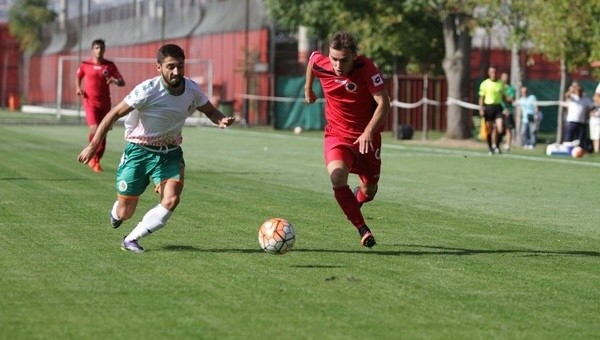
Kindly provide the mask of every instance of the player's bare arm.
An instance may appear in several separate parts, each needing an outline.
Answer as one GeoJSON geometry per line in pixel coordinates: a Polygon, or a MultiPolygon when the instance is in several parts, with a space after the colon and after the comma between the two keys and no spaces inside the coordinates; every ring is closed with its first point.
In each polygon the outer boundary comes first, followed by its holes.
{"type": "Polygon", "coordinates": [[[120,87],[126,86],[124,85],[126,84],[125,81],[123,79],[119,79],[112,77],[108,77],[107,82],[107,84],[114,84],[120,87]]]}
{"type": "Polygon", "coordinates": [[[306,79],[304,88],[305,94],[305,102],[309,103],[313,103],[316,101],[317,97],[312,88],[314,80],[314,76],[312,70],[312,65],[309,64],[307,67],[306,74],[306,79]]]}
{"type": "Polygon", "coordinates": [[[214,124],[219,125],[219,127],[224,128],[233,124],[236,118],[232,117],[226,116],[220,111],[209,101],[205,104],[203,106],[197,107],[197,110],[204,113],[214,124]]]}
{"type": "Polygon", "coordinates": [[[377,104],[377,106],[369,123],[363,132],[353,144],[359,144],[359,152],[364,154],[374,150],[373,143],[373,132],[378,130],[381,127],[388,116],[390,111],[390,101],[388,93],[384,90],[373,94],[373,97],[377,104]]]}
{"type": "Polygon", "coordinates": [[[115,122],[120,118],[125,116],[133,111],[133,107],[130,107],[125,101],[121,101],[120,103],[113,107],[99,125],[93,138],[89,143],[87,147],[82,150],[77,159],[81,163],[87,164],[90,160],[95,154],[98,147],[100,143],[106,136],[108,132],[112,127],[115,122]]]}
{"type": "Polygon", "coordinates": [[[76,95],[79,96],[83,95],[83,91],[81,87],[81,82],[82,82],[81,78],[76,77],[76,95]]]}

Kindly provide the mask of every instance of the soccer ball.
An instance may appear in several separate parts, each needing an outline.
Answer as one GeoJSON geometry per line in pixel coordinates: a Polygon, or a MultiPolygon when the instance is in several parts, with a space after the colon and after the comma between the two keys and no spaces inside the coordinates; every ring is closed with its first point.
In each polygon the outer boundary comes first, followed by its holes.
{"type": "Polygon", "coordinates": [[[258,240],[261,247],[265,252],[276,254],[284,254],[292,250],[296,239],[294,229],[291,223],[284,219],[280,218],[271,218],[263,223],[258,230],[258,240]]]}
{"type": "Polygon", "coordinates": [[[574,158],[579,158],[583,156],[584,154],[584,149],[578,145],[571,150],[571,156],[574,158]]]}

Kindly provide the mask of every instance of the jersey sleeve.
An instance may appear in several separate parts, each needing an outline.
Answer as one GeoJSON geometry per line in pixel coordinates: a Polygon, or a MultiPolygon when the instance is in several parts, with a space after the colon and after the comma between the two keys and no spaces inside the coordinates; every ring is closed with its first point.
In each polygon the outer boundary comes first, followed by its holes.
{"type": "Polygon", "coordinates": [[[372,61],[368,60],[367,64],[367,76],[371,79],[367,79],[369,91],[373,94],[382,91],[386,89],[384,80],[381,74],[376,66],[372,61]]]}
{"type": "Polygon", "coordinates": [[[85,75],[85,74],[84,70],[83,65],[79,65],[76,72],[76,76],[78,79],[82,79],[85,75]]]}
{"type": "Polygon", "coordinates": [[[198,108],[199,107],[205,105],[209,100],[208,96],[202,91],[200,85],[194,81],[188,78],[185,79],[189,82],[185,85],[187,86],[191,86],[193,88],[194,92],[194,107],[198,108]]]}
{"type": "Polygon", "coordinates": [[[134,108],[138,110],[144,107],[147,100],[156,86],[160,86],[158,77],[149,79],[137,85],[129,94],[125,96],[124,100],[129,106],[134,108]]]}
{"type": "Polygon", "coordinates": [[[116,65],[112,61],[109,65],[108,70],[109,75],[114,78],[117,79],[123,79],[123,78],[118,69],[116,65]]]}
{"type": "Polygon", "coordinates": [[[487,79],[485,80],[480,84],[478,94],[480,97],[485,95],[485,87],[487,83],[487,79]]]}

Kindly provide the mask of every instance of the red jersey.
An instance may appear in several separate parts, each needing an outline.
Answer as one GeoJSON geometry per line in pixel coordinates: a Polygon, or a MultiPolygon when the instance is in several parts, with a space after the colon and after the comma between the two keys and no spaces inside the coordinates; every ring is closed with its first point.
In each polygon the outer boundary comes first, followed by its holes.
{"type": "Polygon", "coordinates": [[[106,80],[110,77],[118,79],[123,79],[116,66],[112,61],[105,59],[98,64],[96,64],[91,58],[82,62],[77,70],[77,75],[78,79],[84,79],[84,105],[98,107],[107,106],[111,107],[111,102],[109,86],[106,80]]]}
{"type": "Polygon", "coordinates": [[[377,104],[373,98],[373,94],[386,89],[383,79],[374,63],[364,56],[358,56],[349,75],[340,77],[334,73],[329,57],[315,50],[309,58],[309,64],[315,77],[319,79],[326,99],[325,114],[327,122],[327,132],[333,133],[339,136],[348,136],[357,137],[362,134],[373,116],[377,104]]]}

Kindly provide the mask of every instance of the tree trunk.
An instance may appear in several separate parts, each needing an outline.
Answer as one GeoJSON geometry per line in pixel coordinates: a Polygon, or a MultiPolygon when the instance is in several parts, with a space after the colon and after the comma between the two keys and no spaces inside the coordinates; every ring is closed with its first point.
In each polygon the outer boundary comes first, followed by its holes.
{"type": "MultiPolygon", "coordinates": [[[[560,75],[559,96],[558,94],[559,101],[564,101],[564,95],[566,87],[567,70],[565,58],[563,56],[560,60],[560,75]]],[[[564,128],[563,119],[563,113],[564,109],[559,103],[557,111],[557,122],[556,143],[563,143],[563,132],[564,128]]]]}
{"type": "Polygon", "coordinates": [[[516,91],[513,106],[513,116],[515,123],[515,135],[513,140],[517,145],[521,145],[521,119],[520,110],[518,110],[516,105],[514,104],[520,96],[520,88],[522,84],[522,75],[519,56],[520,44],[515,42],[511,43],[511,61],[510,84],[514,87],[516,91]]]}
{"type": "MultiPolygon", "coordinates": [[[[464,13],[450,13],[443,19],[443,30],[445,45],[445,57],[443,62],[443,66],[447,80],[448,92],[448,97],[464,101],[468,101],[469,77],[470,64],[471,38],[469,30],[467,26],[468,15],[464,13]]],[[[447,113],[447,122],[446,137],[450,139],[467,139],[471,137],[471,132],[469,128],[469,119],[470,115],[467,109],[457,105],[453,104],[448,106],[447,113]]]]}

